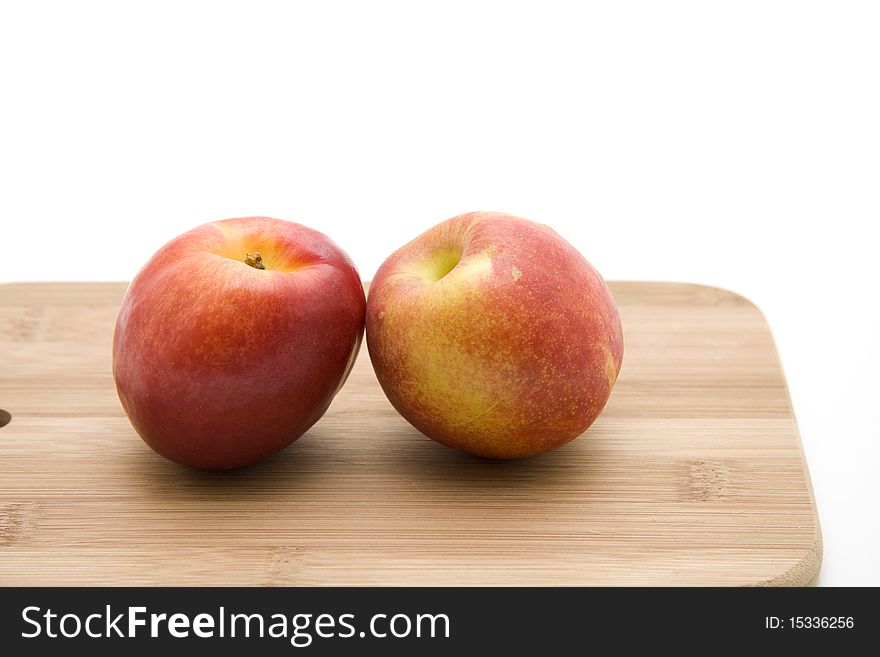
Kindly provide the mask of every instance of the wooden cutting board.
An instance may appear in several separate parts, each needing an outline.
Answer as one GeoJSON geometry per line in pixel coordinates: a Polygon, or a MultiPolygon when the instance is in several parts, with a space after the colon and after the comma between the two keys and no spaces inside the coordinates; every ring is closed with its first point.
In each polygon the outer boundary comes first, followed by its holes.
{"type": "Polygon", "coordinates": [[[490,462],[469,457],[423,438],[394,411],[376,383],[365,348],[348,382],[325,417],[296,444],[262,464],[235,473],[204,473],[178,466],[154,454],[133,432],[117,399],[110,369],[111,335],[124,284],[23,284],[0,286],[0,405],[12,418],[0,431],[0,585],[49,585],[800,585],[814,582],[821,562],[821,536],[810,482],[784,378],[768,326],[759,310],[740,296],[718,289],[687,284],[624,282],[611,284],[622,314],[627,350],[619,381],[604,413],[585,435],[555,452],[517,462],[490,462]]]}

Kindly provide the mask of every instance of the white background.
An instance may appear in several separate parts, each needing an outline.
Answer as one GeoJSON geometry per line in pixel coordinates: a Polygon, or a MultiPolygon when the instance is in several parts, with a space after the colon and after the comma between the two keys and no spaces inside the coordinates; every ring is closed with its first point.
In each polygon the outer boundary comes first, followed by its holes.
{"type": "Polygon", "coordinates": [[[367,279],[389,252],[443,218],[474,209],[501,209],[554,226],[608,278],[687,281],[720,286],[742,293],[763,308],[778,342],[811,470],[825,539],[825,558],[820,585],[880,584],[878,373],[880,366],[876,224],[880,215],[880,4],[867,2],[547,2],[155,2],[2,2],[0,10],[0,280],[127,280],[163,242],[203,221],[262,213],[295,220],[322,230],[347,249],[367,279]]]}

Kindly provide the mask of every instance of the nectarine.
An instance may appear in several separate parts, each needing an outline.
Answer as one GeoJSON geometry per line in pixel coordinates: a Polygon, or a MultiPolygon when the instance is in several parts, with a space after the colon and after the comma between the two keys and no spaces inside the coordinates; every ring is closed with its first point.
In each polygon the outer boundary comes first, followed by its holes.
{"type": "Polygon", "coordinates": [[[287,446],[309,429],[324,413],[352,367],[361,342],[365,308],[364,290],[357,272],[349,257],[325,235],[296,223],[263,217],[246,217],[205,224],[177,237],[159,250],[135,277],[126,293],[118,317],[113,344],[113,373],[122,405],[136,431],[155,452],[175,461],[205,469],[230,469],[253,463],[287,446]]]}
{"type": "Polygon", "coordinates": [[[617,306],[603,278],[574,247],[547,226],[500,213],[476,212],[446,220],[397,250],[384,262],[373,279],[368,295],[366,326],[368,349],[378,379],[392,405],[415,427],[430,438],[473,455],[497,459],[524,457],[559,447],[583,433],[603,410],[619,373],[623,356],[623,335],[617,306]]]}

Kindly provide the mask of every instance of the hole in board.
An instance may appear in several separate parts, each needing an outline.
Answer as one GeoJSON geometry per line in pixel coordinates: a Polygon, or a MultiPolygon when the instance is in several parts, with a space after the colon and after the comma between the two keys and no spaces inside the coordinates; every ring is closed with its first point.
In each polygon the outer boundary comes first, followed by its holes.
{"type": "Polygon", "coordinates": [[[10,422],[12,417],[10,413],[0,408],[0,428],[6,425],[10,422]]]}

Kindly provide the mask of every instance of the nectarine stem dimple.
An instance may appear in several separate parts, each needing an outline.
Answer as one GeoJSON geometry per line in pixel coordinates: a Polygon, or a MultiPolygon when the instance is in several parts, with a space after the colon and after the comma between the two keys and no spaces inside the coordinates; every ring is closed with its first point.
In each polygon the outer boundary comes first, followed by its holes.
{"type": "Polygon", "coordinates": [[[257,269],[265,270],[265,266],[263,265],[261,253],[257,252],[253,253],[247,253],[244,262],[248,265],[257,269]]]}
{"type": "Polygon", "coordinates": [[[454,269],[460,261],[462,256],[461,250],[454,247],[439,250],[431,255],[430,259],[426,262],[423,276],[426,281],[430,283],[434,283],[442,279],[454,269]]]}

